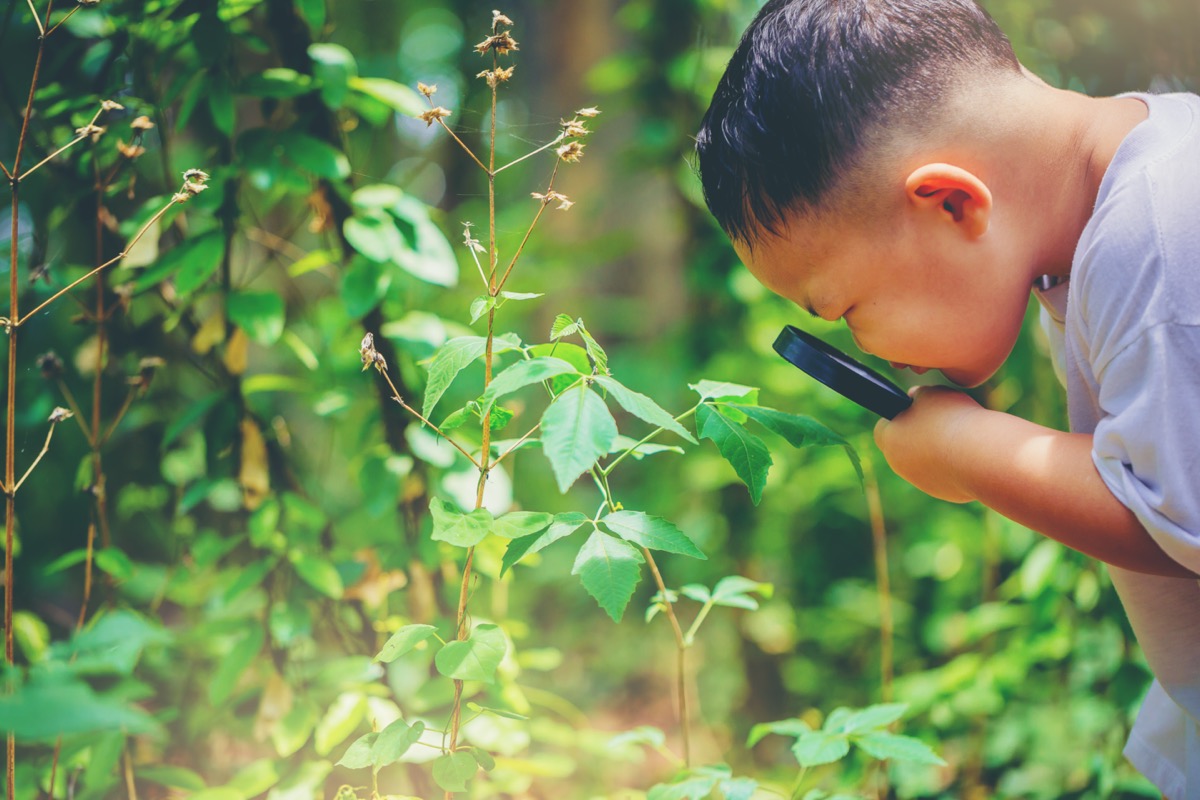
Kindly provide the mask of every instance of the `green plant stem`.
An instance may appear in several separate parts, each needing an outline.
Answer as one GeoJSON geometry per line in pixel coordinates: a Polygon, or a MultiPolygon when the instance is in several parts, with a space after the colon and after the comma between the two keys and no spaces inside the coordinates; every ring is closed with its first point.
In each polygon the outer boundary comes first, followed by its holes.
{"type": "Polygon", "coordinates": [[[891,702],[893,694],[894,668],[894,626],[890,594],[890,586],[886,532],[878,483],[869,459],[863,459],[864,475],[864,485],[872,533],[874,557],[880,613],[881,658],[881,695],[883,703],[891,702]]]}
{"type": "Polygon", "coordinates": [[[714,606],[712,599],[705,602],[691,625],[684,636],[685,645],[690,647],[694,642],[694,638],[699,628],[714,606]]]}
{"type": "Polygon", "coordinates": [[[502,461],[510,454],[520,447],[529,437],[539,430],[541,422],[539,422],[508,449],[502,454],[498,456],[496,460],[491,463],[490,467],[494,467],[502,461]]]}
{"type": "Polygon", "coordinates": [[[15,495],[21,486],[37,466],[47,453],[57,423],[51,422],[43,447],[22,476],[11,488],[8,493],[11,495],[15,495]]]}
{"type": "MultiPolygon", "coordinates": [[[[493,297],[497,296],[507,281],[534,229],[550,201],[544,199],[539,205],[538,210],[535,215],[521,242],[512,256],[511,260],[499,282],[492,287],[491,292],[493,297]]],[[[552,192],[553,183],[563,159],[557,158],[545,192],[548,196],[552,192]]]]}
{"type": "Polygon", "coordinates": [[[91,432],[88,428],[76,399],[64,380],[60,377],[57,381],[60,391],[69,409],[73,412],[72,416],[77,422],[81,430],[84,434],[89,447],[93,445],[93,437],[91,432]]]}
{"type": "MultiPolygon", "coordinates": [[[[660,427],[653,431],[642,439],[626,450],[621,453],[617,458],[600,471],[605,475],[610,474],[617,465],[638,448],[666,430],[660,427]]],[[[693,408],[675,417],[675,421],[680,422],[693,416],[697,411],[703,401],[693,408]]]]}
{"type": "MultiPolygon", "coordinates": [[[[683,746],[685,767],[691,767],[690,718],[686,688],[686,652],[689,647],[670,600],[668,591],[652,552],[647,547],[642,547],[642,552],[659,591],[664,612],[670,623],[675,638],[677,651],[677,694],[680,712],[681,737],[683,746]]],[[[613,513],[618,509],[608,481],[608,473],[594,466],[590,472],[605,498],[605,503],[613,513]]],[[[599,517],[604,505],[603,503],[596,516],[599,517]]]]}
{"type": "Polygon", "coordinates": [[[404,400],[391,378],[389,372],[385,369],[380,369],[392,392],[393,399],[408,412],[430,428],[439,436],[444,439],[466,456],[476,468],[482,468],[481,461],[477,459],[456,441],[447,435],[436,425],[427,419],[412,407],[404,400]]]}
{"type": "Polygon", "coordinates": [[[809,768],[803,765],[794,783],[790,794],[791,800],[799,800],[800,796],[800,791],[809,768]]]}

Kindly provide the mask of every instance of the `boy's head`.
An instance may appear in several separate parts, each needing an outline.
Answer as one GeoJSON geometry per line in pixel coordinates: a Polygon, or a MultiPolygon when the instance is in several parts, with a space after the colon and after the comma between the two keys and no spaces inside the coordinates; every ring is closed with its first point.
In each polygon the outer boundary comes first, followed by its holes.
{"type": "Polygon", "coordinates": [[[862,348],[895,362],[940,369],[959,383],[979,383],[999,366],[1014,342],[1028,296],[1028,279],[1000,267],[998,247],[980,244],[988,228],[993,198],[969,150],[951,152],[973,117],[963,113],[960,100],[981,88],[1027,82],[1009,42],[990,17],[971,0],[770,0],[746,31],[717,88],[697,138],[698,165],[708,206],[753,272],[771,289],[828,319],[845,317],[862,348]],[[967,252],[989,278],[971,285],[947,285],[946,259],[959,259],[967,252]],[[978,323],[980,303],[995,302],[1000,282],[1005,298],[995,320],[972,341],[970,332],[952,329],[978,323]],[[853,296],[845,290],[848,281],[875,286],[880,291],[853,296]],[[956,347],[932,347],[933,336],[956,342],[956,347]],[[925,145],[934,140],[951,147],[931,150],[925,145]],[[920,218],[906,212],[930,210],[920,218]],[[926,162],[930,151],[943,158],[926,162]]]}

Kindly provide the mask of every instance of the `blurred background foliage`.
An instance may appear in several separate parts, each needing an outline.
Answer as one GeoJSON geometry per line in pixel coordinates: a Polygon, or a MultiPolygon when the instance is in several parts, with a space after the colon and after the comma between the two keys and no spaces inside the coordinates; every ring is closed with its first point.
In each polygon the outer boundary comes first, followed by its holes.
{"type": "MultiPolygon", "coordinates": [[[[455,131],[481,153],[488,95],[472,45],[487,34],[493,5],[469,0],[108,0],[74,14],[47,44],[25,163],[57,148],[109,97],[121,103],[104,136],[49,164],[21,190],[19,230],[24,308],[111,255],[176,190],[182,170],[200,166],[212,175],[209,189],[152,230],[100,289],[106,306],[117,308],[98,347],[90,288],[23,328],[18,367],[17,458],[36,456],[50,408],[100,389],[102,418],[115,420],[145,357],[165,359],[148,390],[137,393],[98,460],[80,430],[64,425],[18,504],[14,631],[24,687],[3,709],[18,738],[17,796],[320,797],[364,778],[333,764],[371,723],[441,707],[447,699],[424,661],[370,662],[389,632],[412,621],[452,626],[460,563],[429,539],[429,497],[473,495],[474,474],[359,373],[358,340],[373,330],[403,394],[420,397],[427,358],[448,338],[469,331],[472,263],[458,244],[463,220],[486,228],[486,183],[449,138],[420,121],[416,81],[437,85],[455,131]],[[88,627],[72,637],[82,601],[89,522],[98,528],[88,627]],[[156,123],[136,160],[117,151],[142,113],[156,123]],[[59,379],[37,358],[52,349],[65,362],[59,379]],[[96,175],[113,171],[98,212],[96,175]]],[[[694,403],[686,384],[708,377],[761,387],[763,404],[816,417],[851,440],[878,474],[887,528],[895,628],[895,698],[910,705],[905,731],[935,745],[949,767],[891,769],[890,797],[1155,797],[1119,754],[1148,676],[1102,567],[979,508],[933,502],[889,474],[872,447],[868,415],[804,379],[770,350],[778,329],[802,316],[752,281],[706,213],[691,166],[692,137],[729,53],[759,4],[735,0],[515,1],[505,7],[521,49],[498,109],[500,163],[552,139],[573,108],[601,107],[585,158],[558,182],[577,205],[546,220],[508,289],[547,297],[503,308],[505,327],[542,342],[556,313],[581,317],[611,355],[616,377],[677,413],[694,403]]],[[[787,785],[797,766],[781,744],[744,745],[753,724],[798,715],[813,724],[835,707],[880,701],[880,613],[867,504],[853,469],[840,451],[779,451],[760,506],[711,448],[634,465],[614,488],[627,504],[674,520],[710,557],[663,561],[668,586],[740,574],[776,586],[757,611],[714,611],[691,658],[696,759],[787,785]]],[[[663,619],[640,620],[655,588],[644,579],[623,622],[614,625],[570,575],[569,555],[550,550],[498,580],[499,550],[480,550],[472,614],[502,623],[516,645],[497,703],[532,719],[479,718],[468,738],[502,758],[474,787],[474,797],[636,797],[674,771],[658,754],[608,746],[614,733],[656,725],[678,749],[673,692],[674,643],[663,619]]],[[[1197,88],[1200,12],[1193,0],[989,0],[1023,61],[1051,83],[1097,94],[1197,88]]],[[[1002,373],[978,391],[980,400],[1051,426],[1065,427],[1064,403],[1030,314],[1030,327],[1002,373]]],[[[38,42],[27,3],[12,1],[1,17],[0,155],[12,158],[38,42]]],[[[560,496],[544,458],[522,454],[491,479],[491,506],[561,511],[597,502],[589,485],[560,496]]],[[[533,158],[507,172],[497,219],[504,253],[525,228],[548,164],[533,158]]],[[[379,773],[383,794],[440,795],[423,771],[402,763],[379,773]]],[[[862,783],[854,761],[819,778],[826,788],[862,783]]],[[[845,329],[803,318],[802,324],[851,351],[845,329]]],[[[446,410],[475,397],[455,384],[446,410]]]]}

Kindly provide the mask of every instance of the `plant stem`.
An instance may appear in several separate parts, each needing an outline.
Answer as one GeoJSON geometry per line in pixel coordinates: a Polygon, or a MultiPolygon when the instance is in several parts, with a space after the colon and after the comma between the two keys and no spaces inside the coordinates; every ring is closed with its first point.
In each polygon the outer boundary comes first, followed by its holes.
{"type": "Polygon", "coordinates": [[[6,485],[10,486],[9,495],[15,495],[21,486],[41,461],[48,451],[51,439],[57,423],[51,422],[43,447],[34,460],[14,486],[6,481],[6,485]]]}
{"type": "Polygon", "coordinates": [[[711,599],[705,602],[684,637],[685,644],[690,647],[694,642],[694,638],[700,626],[715,605],[711,599]]]}
{"type": "Polygon", "coordinates": [[[893,691],[894,666],[893,657],[894,627],[890,595],[890,586],[885,523],[877,480],[869,459],[864,459],[864,485],[871,525],[880,610],[881,648],[881,695],[883,703],[891,702],[893,691]]]}
{"type": "Polygon", "coordinates": [[[523,443],[539,429],[541,423],[539,422],[501,455],[499,455],[495,461],[490,464],[493,468],[502,461],[510,454],[520,447],[523,443]]]}
{"type": "MultiPolygon", "coordinates": [[[[613,461],[600,471],[605,475],[610,474],[617,465],[639,447],[666,430],[660,427],[653,431],[628,449],[624,451],[613,461]]],[[[674,418],[676,422],[680,422],[693,416],[697,411],[703,401],[693,408],[679,415],[674,418]]]]}
{"type": "Polygon", "coordinates": [[[481,463],[462,446],[446,434],[436,425],[427,419],[413,408],[404,400],[394,384],[387,369],[380,370],[392,391],[394,400],[412,415],[428,426],[470,460],[477,468],[481,468],[481,463]]]}
{"type": "Polygon", "coordinates": [[[556,138],[535,150],[520,157],[494,170],[494,174],[497,174],[560,143],[566,137],[560,133],[556,138]]]}
{"type": "Polygon", "coordinates": [[[802,766],[791,791],[791,800],[797,800],[800,796],[800,790],[809,768],[804,766],[802,766]]]}
{"type": "MultiPolygon", "coordinates": [[[[540,204],[539,208],[524,237],[515,252],[499,283],[494,285],[491,291],[492,296],[497,296],[505,284],[541,216],[550,201],[544,199],[540,204]]],[[[553,183],[562,161],[560,157],[555,163],[546,191],[547,196],[552,191],[553,183]]]]}

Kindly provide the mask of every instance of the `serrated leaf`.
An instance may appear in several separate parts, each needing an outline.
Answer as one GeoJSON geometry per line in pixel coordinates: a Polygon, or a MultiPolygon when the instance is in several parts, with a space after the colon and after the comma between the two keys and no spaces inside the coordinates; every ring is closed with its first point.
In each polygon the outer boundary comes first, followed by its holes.
{"type": "Polygon", "coordinates": [[[753,397],[756,403],[758,388],[727,382],[706,380],[702,380],[695,384],[689,384],[689,388],[697,392],[702,400],[707,400],[721,398],[732,398],[745,399],[753,397]]]}
{"type": "Polygon", "coordinates": [[[507,643],[502,630],[494,624],[481,624],[474,629],[467,640],[450,642],[439,650],[435,657],[435,664],[441,675],[458,680],[476,680],[490,683],[494,682],[495,672],[507,649],[507,643]]]}
{"type": "Polygon", "coordinates": [[[847,732],[853,734],[868,732],[880,729],[900,719],[908,708],[908,704],[902,703],[876,704],[860,710],[855,711],[843,722],[843,729],[847,732]]]}
{"type": "Polygon", "coordinates": [[[797,738],[812,732],[811,726],[797,718],[757,724],[753,726],[748,736],[746,746],[752,747],[768,735],[775,734],[797,738]]]}
{"type": "Polygon", "coordinates": [[[554,520],[554,515],[543,512],[509,512],[496,519],[492,528],[493,533],[504,538],[513,539],[534,535],[546,529],[554,520]]]}
{"type": "Polygon", "coordinates": [[[436,632],[436,628],[432,625],[420,624],[414,624],[401,627],[387,641],[374,660],[385,663],[389,663],[411,650],[418,644],[433,636],[436,632]]]}
{"type": "Polygon", "coordinates": [[[555,515],[554,520],[546,530],[540,534],[536,534],[513,539],[506,550],[502,560],[501,576],[524,556],[537,552],[555,542],[572,534],[589,519],[584,514],[577,512],[568,512],[555,515]]]}
{"type": "Polygon", "coordinates": [[[470,336],[454,338],[448,341],[439,349],[430,365],[422,411],[422,416],[429,418],[438,401],[459,373],[466,367],[486,353],[487,338],[470,336]]]}
{"type": "Polygon", "coordinates": [[[604,388],[622,408],[642,420],[676,434],[693,444],[697,443],[696,439],[678,422],[648,396],[629,389],[610,376],[602,375],[597,377],[595,382],[604,388]]]}
{"type": "Polygon", "coordinates": [[[699,407],[697,414],[701,439],[708,438],[716,444],[720,453],[733,467],[735,472],[747,486],[755,505],[760,502],[768,471],[773,462],[766,446],[759,438],[725,417],[707,403],[699,407]]]}
{"type": "Polygon", "coordinates": [[[595,366],[596,371],[602,374],[608,374],[608,361],[607,354],[595,339],[591,335],[580,321],[579,328],[579,332],[585,344],[585,349],[595,366]]]}
{"type": "Polygon", "coordinates": [[[597,530],[589,538],[579,552],[572,569],[572,574],[579,575],[585,588],[614,621],[620,621],[640,578],[640,566],[644,559],[636,548],[624,541],[597,530]]]}
{"type": "Polygon", "coordinates": [[[481,408],[485,413],[498,398],[505,396],[526,386],[552,378],[559,375],[572,374],[578,375],[577,369],[562,359],[550,357],[538,357],[532,359],[519,361],[497,374],[479,400],[481,408]]]}
{"type": "Polygon", "coordinates": [[[920,739],[881,731],[877,731],[855,738],[855,744],[870,755],[881,760],[888,760],[927,765],[943,766],[947,763],[920,739]]]}
{"type": "Polygon", "coordinates": [[[379,768],[390,765],[402,757],[413,744],[417,742],[425,730],[425,724],[419,720],[410,726],[401,720],[395,720],[380,732],[371,749],[370,756],[372,766],[379,768]]]}
{"type": "Polygon", "coordinates": [[[474,777],[478,769],[478,765],[473,755],[468,751],[460,751],[441,756],[434,761],[432,769],[433,778],[440,788],[448,792],[459,792],[466,791],[468,782],[474,777]]]}
{"type": "Polygon", "coordinates": [[[580,328],[582,322],[564,314],[558,314],[552,324],[550,335],[551,341],[559,339],[577,332],[580,328]]]}
{"type": "Polygon", "coordinates": [[[544,451],[551,464],[560,491],[565,492],[583,473],[588,471],[609,449],[618,432],[615,421],[604,402],[597,394],[585,385],[581,385],[562,394],[548,406],[541,419],[541,439],[544,451]]]}
{"type": "Polygon", "coordinates": [[[443,541],[459,547],[472,547],[485,539],[490,531],[494,520],[490,512],[485,509],[477,509],[467,514],[460,513],[450,508],[438,498],[433,498],[430,503],[430,510],[433,521],[432,540],[443,541]]]}
{"type": "Polygon", "coordinates": [[[821,731],[815,731],[810,733],[802,734],[793,745],[792,750],[799,764],[804,767],[809,767],[832,763],[841,759],[849,752],[849,741],[846,736],[831,734],[821,731]]]}
{"type": "Polygon", "coordinates": [[[598,521],[610,531],[625,540],[649,549],[680,554],[703,560],[707,558],[684,532],[668,520],[646,514],[642,512],[621,510],[610,514],[598,521]]]}
{"type": "Polygon", "coordinates": [[[843,448],[851,462],[861,482],[865,479],[858,454],[846,439],[816,420],[808,416],[791,414],[773,409],[754,405],[728,404],[732,408],[737,410],[782,437],[795,447],[800,448],[810,446],[839,446],[843,448]]]}

